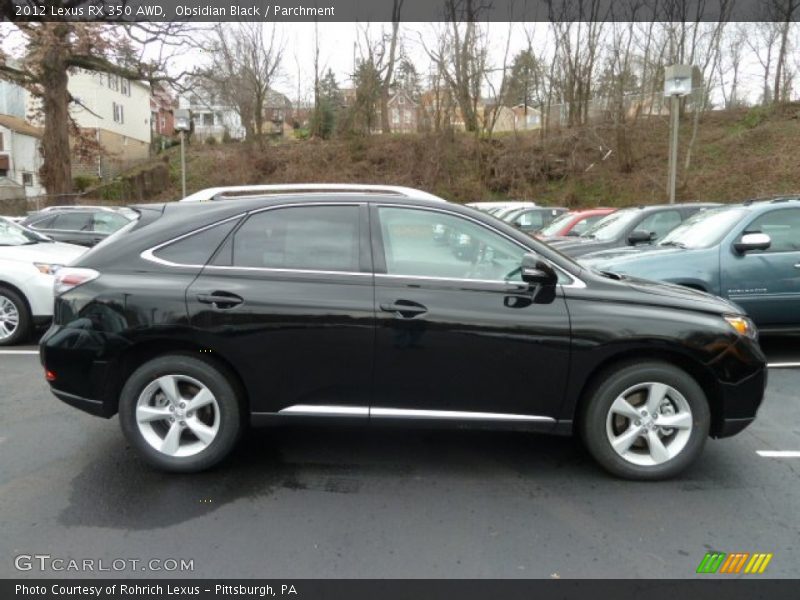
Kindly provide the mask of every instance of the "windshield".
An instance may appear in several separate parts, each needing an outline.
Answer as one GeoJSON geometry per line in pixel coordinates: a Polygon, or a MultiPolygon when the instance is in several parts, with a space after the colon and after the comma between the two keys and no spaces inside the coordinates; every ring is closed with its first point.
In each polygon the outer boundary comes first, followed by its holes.
{"type": "Polygon", "coordinates": [[[662,246],[677,246],[687,248],[708,248],[718,243],[730,229],[734,225],[748,212],[741,208],[734,208],[724,207],[699,212],[674,229],[658,243],[662,246]]]}
{"type": "Polygon", "coordinates": [[[587,238],[596,239],[602,241],[608,241],[618,238],[637,217],[642,212],[638,209],[623,209],[615,212],[603,218],[596,224],[581,235],[582,238],[587,238]]]}
{"type": "Polygon", "coordinates": [[[49,238],[40,235],[22,226],[5,219],[0,218],[0,246],[14,246],[27,245],[50,241],[49,238]]]}
{"type": "Polygon", "coordinates": [[[539,234],[543,236],[550,236],[555,235],[575,217],[574,213],[567,212],[559,216],[548,225],[539,230],[539,234]]]}

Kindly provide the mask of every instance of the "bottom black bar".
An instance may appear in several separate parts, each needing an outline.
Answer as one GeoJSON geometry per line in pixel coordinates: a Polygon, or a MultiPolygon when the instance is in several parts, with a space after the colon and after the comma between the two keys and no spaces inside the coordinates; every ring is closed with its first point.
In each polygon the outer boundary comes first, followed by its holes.
{"type": "Polygon", "coordinates": [[[797,600],[799,580],[769,580],[751,576],[747,579],[647,580],[342,580],[284,580],[280,579],[244,580],[69,580],[3,580],[0,584],[0,597],[4,600],[15,598],[66,600],[94,598],[105,600],[139,599],[204,600],[232,598],[243,600],[254,598],[279,598],[303,600],[420,600],[424,599],[463,600],[493,599],[512,600],[547,600],[645,598],[649,600],[674,600],[678,598],[697,600],[708,598],[731,600],[797,600]]]}

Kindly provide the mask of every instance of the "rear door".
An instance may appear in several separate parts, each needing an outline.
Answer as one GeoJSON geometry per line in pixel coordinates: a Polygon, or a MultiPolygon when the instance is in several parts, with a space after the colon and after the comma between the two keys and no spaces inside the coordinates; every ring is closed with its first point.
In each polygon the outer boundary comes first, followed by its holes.
{"type": "Polygon", "coordinates": [[[561,291],[538,295],[519,279],[518,268],[527,249],[478,221],[445,211],[404,206],[374,206],[372,215],[375,262],[376,342],[375,367],[375,398],[371,411],[372,417],[425,418],[455,421],[514,421],[512,414],[545,427],[555,415],[563,397],[569,358],[569,318],[561,291]],[[467,240],[467,244],[445,244],[434,236],[438,226],[456,232],[455,240],[467,240]]]}
{"type": "Polygon", "coordinates": [[[294,205],[271,208],[252,213],[234,231],[187,291],[188,316],[201,344],[211,352],[219,352],[243,374],[254,413],[341,415],[367,418],[372,372],[374,333],[373,279],[368,241],[367,208],[357,202],[347,203],[294,205]]]}
{"type": "Polygon", "coordinates": [[[759,326],[800,326],[800,208],[776,208],[750,221],[738,235],[735,241],[745,233],[765,233],[771,237],[771,246],[767,250],[747,252],[743,255],[736,252],[732,246],[721,249],[721,279],[723,292],[730,299],[743,307],[759,326]]]}

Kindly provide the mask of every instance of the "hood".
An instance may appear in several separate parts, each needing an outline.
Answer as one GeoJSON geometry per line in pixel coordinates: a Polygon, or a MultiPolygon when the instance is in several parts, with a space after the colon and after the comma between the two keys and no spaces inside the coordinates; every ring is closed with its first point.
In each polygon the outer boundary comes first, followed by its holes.
{"type": "Polygon", "coordinates": [[[688,251],[687,249],[671,246],[645,245],[627,246],[586,253],[580,259],[581,264],[602,270],[605,270],[613,266],[615,270],[619,270],[619,266],[641,258],[657,257],[661,258],[678,254],[682,254],[688,251]]]}
{"type": "Polygon", "coordinates": [[[619,242],[617,240],[603,241],[580,237],[561,237],[554,242],[546,239],[546,242],[564,254],[573,257],[583,256],[590,253],[616,247],[619,242]]]}
{"type": "Polygon", "coordinates": [[[743,310],[731,302],[711,294],[680,285],[654,281],[633,277],[626,277],[621,280],[630,289],[643,294],[656,295],[661,299],[660,303],[667,305],[722,314],[729,313],[737,313],[744,314],[743,310]]]}
{"type": "Polygon", "coordinates": [[[34,244],[17,246],[0,246],[0,259],[7,260],[30,263],[35,262],[39,262],[51,264],[66,265],[70,263],[88,250],[86,247],[58,242],[43,242],[34,244]]]}
{"type": "Polygon", "coordinates": [[[586,279],[593,280],[595,285],[589,287],[595,290],[598,299],[618,301],[624,303],[636,303],[716,314],[745,314],[741,308],[730,302],[711,294],[679,285],[618,274],[605,275],[596,269],[589,269],[584,266],[583,275],[586,279]]]}

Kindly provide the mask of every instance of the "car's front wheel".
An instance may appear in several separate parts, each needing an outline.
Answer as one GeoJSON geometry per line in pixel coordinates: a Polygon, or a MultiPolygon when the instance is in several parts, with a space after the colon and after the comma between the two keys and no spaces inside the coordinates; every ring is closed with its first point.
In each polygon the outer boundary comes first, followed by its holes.
{"type": "Polygon", "coordinates": [[[235,445],[241,430],[241,409],[235,386],[225,370],[209,362],[185,355],[167,355],[152,360],[139,367],[127,380],[121,393],[119,407],[120,423],[125,436],[138,452],[152,465],[163,470],[178,472],[195,472],[210,468],[225,458],[235,445]]]}
{"type": "Polygon", "coordinates": [[[16,291],[0,285],[0,346],[14,345],[25,340],[29,335],[32,321],[30,311],[26,302],[16,291]]]}
{"type": "Polygon", "coordinates": [[[707,398],[701,387],[687,372],[666,363],[650,362],[638,364],[629,364],[605,373],[591,390],[579,421],[580,432],[585,444],[598,463],[613,474],[629,479],[656,480],[675,476],[691,464],[701,452],[709,433],[710,413],[707,398]]]}

